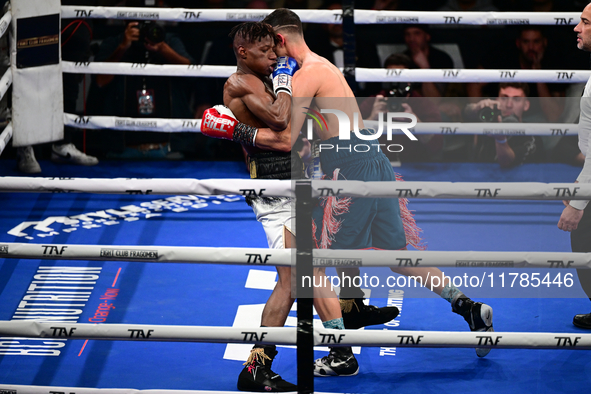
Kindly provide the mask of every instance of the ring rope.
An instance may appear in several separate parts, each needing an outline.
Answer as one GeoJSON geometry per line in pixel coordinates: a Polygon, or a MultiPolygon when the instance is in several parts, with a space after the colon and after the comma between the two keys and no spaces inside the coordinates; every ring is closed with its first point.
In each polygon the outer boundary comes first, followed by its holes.
{"type": "MultiPolygon", "coordinates": [[[[152,263],[191,263],[245,265],[292,266],[295,250],[284,249],[192,247],[105,245],[2,243],[0,247],[2,258],[111,261],[122,261],[152,263]]],[[[527,268],[591,268],[591,253],[553,252],[487,252],[463,251],[349,250],[313,249],[313,265],[320,267],[341,267],[345,266],[368,267],[397,267],[412,261],[413,266],[428,267],[465,267],[506,268],[510,267],[527,268]]]]}
{"type": "MultiPolygon", "coordinates": [[[[385,11],[363,10],[355,9],[354,14],[355,24],[406,24],[410,23],[427,24],[478,25],[577,25],[580,14],[575,12],[483,12],[431,11],[385,11]]],[[[66,19],[79,18],[98,18],[121,19],[156,20],[182,22],[201,22],[224,21],[232,22],[259,21],[270,14],[271,10],[235,9],[198,9],[176,8],[143,8],[115,7],[61,6],[61,16],[66,19]]],[[[303,23],[342,23],[342,11],[336,10],[309,10],[293,9],[303,23]]]]}
{"type": "MultiPolygon", "coordinates": [[[[296,327],[253,327],[243,328],[233,327],[114,324],[93,324],[54,322],[48,323],[37,321],[0,321],[0,335],[37,338],[153,341],[203,342],[220,343],[250,343],[288,345],[296,345],[296,327]]],[[[326,345],[329,336],[340,338],[338,343],[329,342],[331,346],[407,347],[424,348],[437,347],[472,348],[476,347],[489,348],[518,348],[591,350],[591,334],[516,332],[453,332],[437,331],[359,330],[330,330],[314,328],[314,345],[326,345]]]]}
{"type": "Polygon", "coordinates": [[[12,137],[13,133],[12,123],[8,123],[0,135],[0,154],[2,153],[5,148],[12,137]]]}
{"type": "Polygon", "coordinates": [[[10,68],[4,73],[4,74],[0,80],[0,100],[2,99],[12,84],[12,72],[10,68]]]}
{"type": "Polygon", "coordinates": [[[81,192],[105,194],[155,194],[174,195],[178,194],[201,195],[248,195],[252,192],[258,195],[292,197],[293,195],[291,180],[262,180],[240,179],[191,179],[187,178],[167,179],[138,179],[116,178],[112,179],[96,178],[52,178],[0,177],[0,192],[51,192],[66,193],[81,192]]]}
{"type": "MultiPolygon", "coordinates": [[[[350,181],[332,181],[312,180],[312,197],[337,196],[392,198],[482,199],[495,200],[591,200],[591,184],[581,183],[495,182],[376,182],[350,181]]],[[[283,197],[295,197],[292,180],[217,179],[201,179],[179,178],[168,179],[84,178],[0,177],[0,192],[35,192],[70,193],[79,192],[103,194],[150,194],[171,195],[178,194],[201,195],[249,195],[283,197]]]]}
{"type": "MultiPolygon", "coordinates": [[[[591,71],[585,70],[489,70],[477,69],[396,69],[374,68],[355,68],[355,74],[357,82],[455,82],[459,83],[478,82],[536,82],[559,83],[585,83],[591,75],[591,71]]],[[[115,62],[78,62],[62,61],[63,72],[70,73],[93,74],[161,76],[198,77],[228,77],[236,71],[236,66],[190,65],[175,65],[171,64],[163,65],[156,64],[115,62]]]]}
{"type": "Polygon", "coordinates": [[[7,31],[12,19],[12,16],[11,11],[7,11],[0,19],[0,37],[3,37],[6,32],[7,31]]]}
{"type": "MultiPolygon", "coordinates": [[[[557,135],[561,136],[576,135],[578,128],[578,124],[570,123],[486,123],[431,122],[423,122],[408,130],[415,134],[438,134],[471,135],[479,134],[486,135],[503,135],[550,136],[557,135]]],[[[64,125],[77,128],[101,130],[106,129],[132,131],[144,131],[148,130],[160,132],[201,132],[201,119],[138,118],[107,116],[84,116],[64,113],[64,125]]],[[[379,131],[379,121],[364,120],[364,125],[379,131]]],[[[382,134],[387,134],[385,128],[382,134]]],[[[394,129],[395,133],[400,131],[394,129]]]]}
{"type": "MultiPolygon", "coordinates": [[[[12,394],[28,394],[51,393],[55,393],[96,394],[238,394],[241,392],[235,391],[218,391],[186,390],[152,389],[141,390],[135,389],[88,388],[82,387],[45,386],[29,385],[31,386],[21,385],[16,385],[0,384],[0,392],[12,394]]],[[[323,393],[316,391],[317,394],[330,394],[328,393],[323,393]]],[[[338,393],[329,393],[336,394],[338,393]]]]}

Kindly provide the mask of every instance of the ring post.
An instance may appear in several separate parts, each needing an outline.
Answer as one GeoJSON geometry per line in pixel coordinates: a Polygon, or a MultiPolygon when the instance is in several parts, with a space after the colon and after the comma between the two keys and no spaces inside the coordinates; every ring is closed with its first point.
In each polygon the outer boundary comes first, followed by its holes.
{"type": "Polygon", "coordinates": [[[296,232],[297,236],[296,251],[296,266],[297,316],[298,320],[297,331],[297,384],[299,393],[314,393],[313,361],[314,362],[313,312],[313,286],[305,287],[303,281],[304,276],[310,278],[313,284],[313,267],[312,254],[313,244],[311,231],[312,227],[311,217],[313,204],[311,181],[296,181],[295,189],[296,193],[296,232]]]}

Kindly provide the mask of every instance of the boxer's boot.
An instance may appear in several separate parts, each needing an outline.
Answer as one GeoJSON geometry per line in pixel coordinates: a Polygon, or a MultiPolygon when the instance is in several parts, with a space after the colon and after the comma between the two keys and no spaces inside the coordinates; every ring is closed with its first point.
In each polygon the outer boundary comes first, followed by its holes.
{"type": "MultiPolygon", "coordinates": [[[[475,302],[464,296],[460,296],[456,301],[452,303],[452,311],[462,316],[470,326],[471,331],[486,332],[493,332],[493,310],[489,305],[479,302],[475,302]]],[[[491,348],[475,348],[478,357],[484,357],[490,352],[491,348]]]]}
{"type": "Polygon", "coordinates": [[[272,363],[277,353],[275,345],[255,345],[251,351],[248,360],[244,363],[245,367],[240,374],[238,379],[237,386],[238,390],[244,391],[265,392],[284,392],[297,391],[297,386],[282,379],[281,376],[271,370],[272,363]]]}
{"type": "Polygon", "coordinates": [[[358,363],[352,352],[351,347],[331,347],[328,355],[316,360],[314,366],[314,375],[323,377],[330,376],[350,376],[357,375],[359,368],[358,363]]]}
{"type": "Polygon", "coordinates": [[[371,305],[366,305],[363,298],[342,298],[339,300],[341,307],[341,309],[344,325],[346,329],[356,329],[367,326],[383,324],[389,322],[398,316],[399,312],[398,308],[394,306],[384,307],[378,307],[371,305]]]}

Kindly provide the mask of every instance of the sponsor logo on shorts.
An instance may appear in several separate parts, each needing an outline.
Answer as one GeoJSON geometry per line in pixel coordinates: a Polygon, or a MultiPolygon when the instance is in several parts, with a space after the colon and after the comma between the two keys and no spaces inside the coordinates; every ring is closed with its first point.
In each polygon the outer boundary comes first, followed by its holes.
{"type": "Polygon", "coordinates": [[[456,266],[461,267],[514,267],[516,262],[512,261],[508,261],[486,260],[456,260],[456,266]]]}
{"type": "Polygon", "coordinates": [[[9,246],[7,245],[0,245],[0,254],[8,254],[9,252],[9,246]]]}
{"type": "Polygon", "coordinates": [[[132,259],[153,260],[157,260],[159,256],[158,250],[143,250],[121,249],[117,249],[105,248],[100,250],[100,257],[111,258],[128,258],[132,259]]]}

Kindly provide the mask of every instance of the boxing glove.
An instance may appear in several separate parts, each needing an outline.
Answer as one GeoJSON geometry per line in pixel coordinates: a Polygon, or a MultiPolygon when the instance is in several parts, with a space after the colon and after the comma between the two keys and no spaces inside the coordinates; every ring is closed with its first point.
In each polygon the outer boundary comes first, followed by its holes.
{"type": "Polygon", "coordinates": [[[215,138],[232,140],[241,144],[251,146],[255,146],[255,140],[258,129],[240,122],[236,119],[234,115],[228,107],[221,105],[217,105],[212,108],[207,109],[203,114],[201,126],[201,131],[204,135],[215,138]]]}
{"type": "Polygon", "coordinates": [[[272,74],[273,86],[274,92],[277,97],[279,92],[285,92],[292,96],[292,77],[295,72],[299,69],[297,62],[294,58],[288,57],[278,57],[277,60],[277,64],[272,74]]]}

